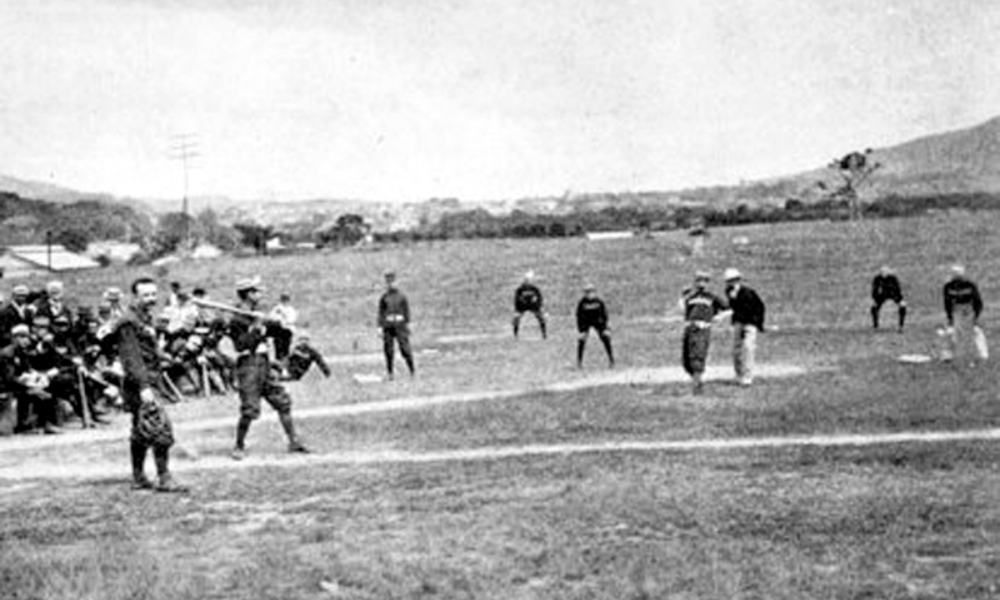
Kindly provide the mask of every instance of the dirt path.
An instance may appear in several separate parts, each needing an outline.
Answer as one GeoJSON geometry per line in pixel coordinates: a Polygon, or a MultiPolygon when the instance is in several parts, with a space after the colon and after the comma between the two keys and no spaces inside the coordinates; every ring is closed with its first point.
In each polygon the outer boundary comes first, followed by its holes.
{"type": "MultiPolygon", "coordinates": [[[[430,396],[416,396],[353,404],[296,408],[294,413],[296,420],[315,418],[351,416],[392,411],[418,410],[449,404],[468,403],[504,399],[540,392],[565,392],[605,386],[626,385],[638,386],[657,385],[686,382],[688,378],[680,367],[661,367],[594,371],[576,378],[539,386],[499,390],[478,390],[430,396]]],[[[40,437],[36,436],[18,436],[0,439],[0,451],[67,446],[77,446],[88,443],[125,439],[129,437],[128,418],[123,416],[118,418],[113,427],[97,430],[68,430],[64,435],[40,437]]],[[[203,419],[192,421],[179,421],[174,415],[174,426],[179,438],[185,433],[234,427],[235,413],[226,417],[203,419]]],[[[760,379],[785,378],[804,374],[808,370],[802,366],[786,364],[759,365],[758,372],[760,379]]],[[[731,380],[731,368],[711,365],[706,374],[706,382],[731,380]]],[[[0,468],[0,478],[5,472],[0,468]]]]}
{"type": "MultiPolygon", "coordinates": [[[[768,448],[873,446],[909,443],[943,443],[964,441],[1000,439],[1000,429],[939,432],[905,432],[880,434],[824,435],[748,438],[647,441],[623,441],[583,444],[530,445],[419,452],[397,451],[361,451],[308,455],[250,455],[243,461],[235,462],[226,456],[214,456],[174,461],[174,472],[244,469],[264,467],[291,468],[329,464],[343,465],[406,464],[499,460],[518,457],[617,452],[679,452],[713,451],[717,452],[768,448]]],[[[33,465],[29,468],[0,468],[0,480],[57,479],[91,479],[124,476],[126,466],[118,462],[89,462],[85,464],[60,465],[56,464],[33,465]]]]}

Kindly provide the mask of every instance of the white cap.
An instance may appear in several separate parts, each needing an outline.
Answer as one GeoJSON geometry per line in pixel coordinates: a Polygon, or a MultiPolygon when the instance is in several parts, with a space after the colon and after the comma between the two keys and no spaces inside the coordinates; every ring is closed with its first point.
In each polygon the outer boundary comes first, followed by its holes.
{"type": "Polygon", "coordinates": [[[723,280],[728,281],[742,278],[741,273],[737,269],[733,268],[728,268],[724,271],[723,280]]]}
{"type": "Polygon", "coordinates": [[[958,264],[956,264],[951,267],[951,273],[956,276],[965,276],[965,266],[958,264]]]}

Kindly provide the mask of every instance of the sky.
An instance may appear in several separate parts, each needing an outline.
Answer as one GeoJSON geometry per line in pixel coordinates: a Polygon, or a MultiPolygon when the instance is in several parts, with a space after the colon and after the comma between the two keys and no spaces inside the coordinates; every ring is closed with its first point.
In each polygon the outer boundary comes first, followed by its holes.
{"type": "Polygon", "coordinates": [[[88,191],[136,197],[223,196],[273,200],[333,198],[403,201],[443,198],[494,200],[573,193],[665,190],[748,181],[818,168],[850,150],[893,145],[924,135],[973,126],[1000,114],[1000,1],[979,0],[0,0],[0,174],[88,191]],[[190,150],[186,181],[179,146],[190,150]]]}

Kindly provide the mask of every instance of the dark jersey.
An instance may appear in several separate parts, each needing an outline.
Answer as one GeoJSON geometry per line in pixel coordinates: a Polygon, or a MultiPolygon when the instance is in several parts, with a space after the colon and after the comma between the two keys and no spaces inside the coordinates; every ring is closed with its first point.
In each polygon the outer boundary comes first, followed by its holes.
{"type": "Polygon", "coordinates": [[[299,380],[307,373],[310,367],[315,363],[324,375],[329,378],[331,372],[329,367],[320,353],[313,347],[305,343],[299,342],[291,351],[287,359],[287,369],[289,374],[289,378],[293,380],[299,380]]]}
{"type": "Polygon", "coordinates": [[[599,330],[607,329],[608,317],[606,307],[603,301],[596,297],[589,298],[585,297],[579,301],[576,311],[576,318],[578,329],[584,330],[590,327],[594,327],[599,330]]]}
{"type": "Polygon", "coordinates": [[[945,284],[943,290],[944,302],[944,306],[948,322],[952,325],[953,319],[953,313],[956,306],[961,305],[968,305],[972,307],[975,316],[978,320],[983,308],[983,303],[977,287],[972,281],[964,278],[955,278],[945,284]]]}
{"type": "Polygon", "coordinates": [[[543,299],[542,294],[539,288],[532,284],[525,282],[516,289],[514,297],[515,310],[519,312],[532,311],[536,311],[542,309],[543,299]]]}
{"type": "Polygon", "coordinates": [[[765,305],[756,292],[752,289],[741,284],[735,291],[727,290],[729,305],[733,312],[732,317],[732,324],[754,325],[758,330],[764,331],[765,305]]]}
{"type": "Polygon", "coordinates": [[[407,298],[403,293],[396,289],[390,289],[380,297],[377,321],[379,326],[383,328],[390,326],[407,325],[410,321],[410,312],[407,298]]]}
{"type": "Polygon", "coordinates": [[[689,288],[684,291],[682,300],[686,322],[699,322],[706,323],[711,321],[719,313],[729,308],[726,301],[706,290],[700,290],[693,288],[689,288]]]}
{"type": "Polygon", "coordinates": [[[896,302],[902,301],[903,297],[899,280],[895,275],[891,274],[884,275],[880,273],[873,278],[872,285],[872,298],[877,302],[888,300],[896,302]]]}
{"type": "Polygon", "coordinates": [[[123,398],[129,408],[134,409],[139,405],[139,393],[143,388],[160,388],[163,356],[159,348],[156,330],[151,315],[130,307],[116,325],[114,334],[117,341],[118,355],[121,361],[124,373],[123,398]]]}

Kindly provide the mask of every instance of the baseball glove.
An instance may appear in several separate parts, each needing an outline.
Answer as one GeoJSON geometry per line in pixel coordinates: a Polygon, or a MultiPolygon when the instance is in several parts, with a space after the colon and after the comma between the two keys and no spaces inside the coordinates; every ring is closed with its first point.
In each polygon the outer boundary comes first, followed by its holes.
{"type": "Polygon", "coordinates": [[[135,440],[145,445],[155,447],[171,447],[174,442],[172,427],[166,411],[159,400],[144,403],[140,406],[133,435],[135,440]]]}

